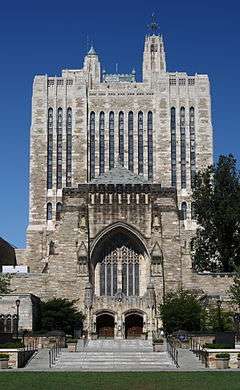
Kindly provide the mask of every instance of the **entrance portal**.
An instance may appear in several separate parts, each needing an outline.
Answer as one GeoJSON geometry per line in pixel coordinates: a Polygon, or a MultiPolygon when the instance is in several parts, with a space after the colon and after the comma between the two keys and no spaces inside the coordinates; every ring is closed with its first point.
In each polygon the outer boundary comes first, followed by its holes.
{"type": "Polygon", "coordinates": [[[99,315],[96,320],[96,329],[98,337],[99,338],[114,338],[114,318],[112,315],[108,314],[101,314],[103,315],[99,315]]]}
{"type": "Polygon", "coordinates": [[[131,314],[125,317],[125,337],[126,339],[133,338],[139,338],[142,336],[143,330],[143,318],[141,315],[137,314],[131,314]]]}

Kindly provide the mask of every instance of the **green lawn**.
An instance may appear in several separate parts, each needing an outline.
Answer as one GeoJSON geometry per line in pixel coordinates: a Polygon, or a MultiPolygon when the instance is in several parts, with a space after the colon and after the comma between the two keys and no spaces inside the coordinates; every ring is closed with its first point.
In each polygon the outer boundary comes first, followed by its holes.
{"type": "Polygon", "coordinates": [[[28,390],[32,389],[41,390],[60,390],[64,389],[93,390],[118,390],[122,389],[139,390],[153,390],[157,389],[172,390],[240,390],[240,373],[236,372],[163,372],[143,373],[139,372],[125,373],[91,373],[61,372],[2,372],[0,374],[0,388],[8,390],[28,390]]]}

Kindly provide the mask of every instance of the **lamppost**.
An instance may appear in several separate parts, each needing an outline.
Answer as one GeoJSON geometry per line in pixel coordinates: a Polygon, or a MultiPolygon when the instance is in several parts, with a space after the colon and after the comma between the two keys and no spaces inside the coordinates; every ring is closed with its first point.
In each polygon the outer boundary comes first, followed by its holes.
{"type": "Polygon", "coordinates": [[[221,312],[221,303],[222,303],[220,299],[217,300],[218,316],[218,325],[219,331],[221,331],[222,333],[223,329],[222,317],[221,312]]]}
{"type": "Polygon", "coordinates": [[[19,337],[19,311],[20,301],[18,298],[16,301],[17,315],[17,333],[16,331],[17,341],[19,337]]]}

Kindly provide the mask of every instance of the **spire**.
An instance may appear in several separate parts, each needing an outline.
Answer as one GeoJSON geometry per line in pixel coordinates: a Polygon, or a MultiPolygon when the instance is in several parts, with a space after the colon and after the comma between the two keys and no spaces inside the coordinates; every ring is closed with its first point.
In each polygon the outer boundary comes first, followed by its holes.
{"type": "Polygon", "coordinates": [[[96,55],[96,52],[92,44],[91,47],[88,53],[88,55],[96,55]]]}
{"type": "Polygon", "coordinates": [[[154,13],[152,13],[152,18],[151,22],[148,26],[149,29],[151,33],[151,35],[156,35],[157,32],[159,28],[159,26],[156,20],[156,17],[154,13]]]}

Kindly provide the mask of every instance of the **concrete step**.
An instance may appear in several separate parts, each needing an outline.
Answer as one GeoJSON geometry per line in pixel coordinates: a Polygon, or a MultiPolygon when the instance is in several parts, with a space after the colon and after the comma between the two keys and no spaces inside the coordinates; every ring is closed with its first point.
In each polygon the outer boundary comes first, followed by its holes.
{"type": "Polygon", "coordinates": [[[153,353],[155,352],[79,352],[61,352],[53,368],[53,369],[72,370],[97,371],[145,371],[158,371],[162,369],[170,369],[175,368],[167,353],[168,352],[153,353]]]}

